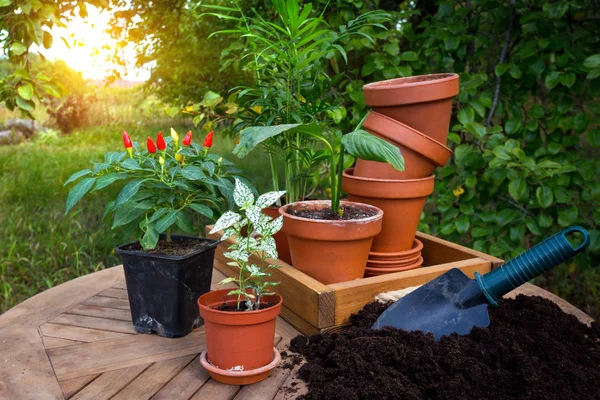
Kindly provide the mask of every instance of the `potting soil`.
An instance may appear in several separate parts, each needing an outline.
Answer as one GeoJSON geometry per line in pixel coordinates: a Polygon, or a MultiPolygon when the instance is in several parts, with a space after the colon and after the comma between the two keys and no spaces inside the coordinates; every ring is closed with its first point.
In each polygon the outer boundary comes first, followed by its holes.
{"type": "Polygon", "coordinates": [[[322,220],[353,220],[371,217],[377,214],[376,210],[362,208],[349,205],[342,205],[343,212],[341,216],[336,212],[333,211],[330,207],[326,207],[319,209],[308,208],[304,209],[298,209],[288,208],[287,213],[294,216],[311,219],[322,220]]]}
{"type": "Polygon", "coordinates": [[[450,335],[435,343],[432,335],[389,328],[374,331],[370,327],[380,314],[391,304],[371,303],[351,318],[352,328],[338,334],[319,334],[308,339],[302,336],[293,339],[290,349],[303,355],[308,361],[298,372],[308,386],[307,400],[324,399],[354,400],[417,399],[578,399],[600,399],[600,326],[596,321],[589,327],[581,323],[574,316],[564,313],[557,305],[543,298],[520,295],[515,300],[502,300],[498,308],[490,308],[491,325],[487,328],[475,328],[466,336],[450,335]]]}
{"type": "Polygon", "coordinates": [[[165,240],[160,240],[154,249],[147,250],[143,250],[142,246],[137,242],[122,248],[123,250],[136,251],[142,251],[151,254],[158,254],[172,256],[183,256],[213,246],[211,242],[196,240],[183,239],[169,242],[165,240]]]}

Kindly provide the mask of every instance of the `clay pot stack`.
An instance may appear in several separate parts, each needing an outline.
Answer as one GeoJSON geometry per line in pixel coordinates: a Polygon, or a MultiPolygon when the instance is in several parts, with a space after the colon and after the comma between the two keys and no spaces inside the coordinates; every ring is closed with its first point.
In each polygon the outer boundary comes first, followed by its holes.
{"type": "Polygon", "coordinates": [[[382,230],[374,239],[369,255],[365,277],[409,270],[420,267],[423,262],[421,255],[423,244],[414,237],[427,196],[433,193],[435,168],[445,165],[453,153],[446,145],[453,98],[459,93],[459,78],[457,74],[448,73],[394,79],[365,85],[363,91],[365,103],[373,109],[363,123],[363,129],[399,148],[405,161],[405,171],[398,171],[388,164],[358,159],[355,168],[344,171],[342,186],[350,201],[374,205],[384,211],[382,230]]]}

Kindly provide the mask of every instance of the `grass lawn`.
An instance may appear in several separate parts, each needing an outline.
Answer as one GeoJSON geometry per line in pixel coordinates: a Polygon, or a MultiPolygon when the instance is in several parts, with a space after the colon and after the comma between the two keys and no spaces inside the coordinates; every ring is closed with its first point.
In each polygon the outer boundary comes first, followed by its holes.
{"type": "MultiPolygon", "coordinates": [[[[122,145],[120,129],[113,127],[108,128],[97,127],[62,137],[36,141],[15,146],[0,146],[0,313],[41,291],[82,275],[121,263],[113,251],[113,247],[135,238],[127,237],[118,230],[114,231],[101,219],[105,204],[110,200],[105,191],[86,196],[66,217],[64,213],[68,189],[62,185],[71,174],[90,165],[90,160],[101,161],[105,151],[120,150],[122,145]]],[[[234,145],[229,138],[221,137],[216,133],[213,151],[235,162],[255,184],[260,191],[269,190],[270,174],[267,157],[258,152],[240,161],[230,153],[234,145]]],[[[148,135],[154,137],[159,127],[143,128],[137,126],[125,127],[133,139],[142,143],[148,135]]],[[[187,128],[174,126],[181,134],[186,132],[187,128]]],[[[168,132],[169,126],[160,126],[164,132],[168,132]]],[[[114,188],[114,196],[120,188],[114,188]]]]}

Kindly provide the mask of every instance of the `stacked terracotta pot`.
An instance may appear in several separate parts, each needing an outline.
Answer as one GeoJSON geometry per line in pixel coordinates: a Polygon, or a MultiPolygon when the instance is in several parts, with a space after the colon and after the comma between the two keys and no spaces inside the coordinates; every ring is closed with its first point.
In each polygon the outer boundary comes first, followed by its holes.
{"type": "Polygon", "coordinates": [[[435,168],[446,164],[452,153],[446,145],[453,98],[459,93],[459,78],[457,74],[447,73],[401,78],[369,84],[363,87],[365,103],[373,109],[363,123],[363,129],[399,147],[405,162],[404,172],[398,171],[388,164],[358,159],[355,168],[344,171],[342,186],[350,201],[372,204],[384,211],[382,232],[374,239],[369,255],[365,277],[414,269],[422,265],[421,252],[423,245],[415,236],[422,211],[427,197],[433,192],[435,168]]]}

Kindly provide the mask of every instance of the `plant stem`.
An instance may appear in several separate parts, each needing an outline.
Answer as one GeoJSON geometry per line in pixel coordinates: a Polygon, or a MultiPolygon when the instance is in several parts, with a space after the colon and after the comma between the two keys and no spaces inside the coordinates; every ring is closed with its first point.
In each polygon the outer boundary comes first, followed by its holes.
{"type": "Polygon", "coordinates": [[[171,236],[171,230],[169,230],[171,229],[167,230],[166,235],[166,240],[167,242],[171,242],[172,241],[171,236]]]}
{"type": "MultiPolygon", "coordinates": [[[[269,151],[269,156],[271,171],[272,183],[274,192],[275,191],[279,191],[278,170],[275,160],[271,151],[269,151]]],[[[278,205],[282,205],[279,199],[278,198],[277,202],[278,205]]]]}

